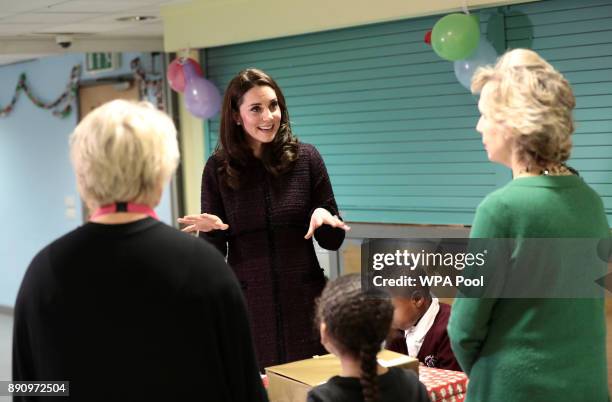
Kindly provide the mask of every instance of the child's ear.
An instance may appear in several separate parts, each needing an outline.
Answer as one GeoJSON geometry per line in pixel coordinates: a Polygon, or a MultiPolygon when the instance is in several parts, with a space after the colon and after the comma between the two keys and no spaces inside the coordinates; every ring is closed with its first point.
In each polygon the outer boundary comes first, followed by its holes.
{"type": "Polygon", "coordinates": [[[337,350],[332,341],[331,337],[328,333],[326,324],[322,321],[319,327],[321,339],[321,343],[328,352],[334,354],[338,356],[337,350]]]}
{"type": "Polygon", "coordinates": [[[320,331],[321,343],[324,344],[327,342],[328,335],[327,337],[327,331],[326,324],[323,322],[321,322],[319,328],[320,331]]]}
{"type": "Polygon", "coordinates": [[[417,294],[413,296],[412,301],[417,308],[421,308],[425,303],[425,298],[419,293],[417,293],[417,294]]]}

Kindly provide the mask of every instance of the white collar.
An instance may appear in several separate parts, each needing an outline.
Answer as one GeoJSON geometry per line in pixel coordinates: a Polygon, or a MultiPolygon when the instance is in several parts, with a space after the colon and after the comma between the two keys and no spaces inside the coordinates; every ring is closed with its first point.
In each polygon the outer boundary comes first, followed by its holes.
{"type": "Polygon", "coordinates": [[[422,345],[425,337],[433,325],[440,308],[438,298],[432,297],[431,303],[428,309],[421,318],[416,325],[405,331],[405,337],[409,356],[417,357],[417,356],[422,345]]]}

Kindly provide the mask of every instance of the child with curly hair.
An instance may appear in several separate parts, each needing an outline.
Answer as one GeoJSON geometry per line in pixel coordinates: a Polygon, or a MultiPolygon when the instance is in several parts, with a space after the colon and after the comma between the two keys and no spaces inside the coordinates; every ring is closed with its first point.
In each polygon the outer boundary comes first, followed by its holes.
{"type": "Polygon", "coordinates": [[[330,378],[327,383],[313,388],[308,395],[308,402],[324,402],[328,401],[341,402],[383,402],[402,401],[429,402],[426,389],[419,381],[414,372],[397,367],[388,369],[378,364],[376,357],[389,331],[393,315],[393,307],[389,299],[367,294],[361,290],[360,275],[346,275],[328,283],[317,303],[316,320],[321,332],[321,341],[324,347],[340,359],[342,368],[340,375],[330,378]]]}

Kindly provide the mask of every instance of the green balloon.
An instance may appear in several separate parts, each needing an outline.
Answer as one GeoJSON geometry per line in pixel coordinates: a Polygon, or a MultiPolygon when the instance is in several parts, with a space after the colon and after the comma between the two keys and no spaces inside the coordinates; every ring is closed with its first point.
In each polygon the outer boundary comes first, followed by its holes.
{"type": "Polygon", "coordinates": [[[456,13],[447,15],[440,19],[434,26],[431,37],[431,43],[434,50],[440,57],[452,61],[464,59],[470,56],[477,48],[479,41],[480,33],[479,24],[477,16],[456,13]]]}

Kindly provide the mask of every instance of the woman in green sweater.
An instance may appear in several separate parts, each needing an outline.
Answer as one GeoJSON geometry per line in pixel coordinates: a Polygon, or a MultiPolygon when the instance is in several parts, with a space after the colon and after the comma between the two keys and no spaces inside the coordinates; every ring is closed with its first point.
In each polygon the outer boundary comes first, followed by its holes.
{"type": "MultiPolygon", "coordinates": [[[[565,162],[569,158],[572,144],[574,96],[566,79],[548,63],[531,50],[517,49],[503,55],[494,67],[479,69],[472,82],[472,92],[480,92],[479,106],[481,117],[477,126],[489,159],[511,169],[514,179],[502,188],[488,195],[478,207],[471,232],[471,238],[516,238],[518,246],[512,252],[513,262],[522,256],[520,245],[528,238],[572,238],[607,239],[611,235],[601,199],[565,162]]],[[[604,298],[561,299],[457,298],[453,306],[448,331],[456,358],[470,379],[466,402],[487,401],[575,401],[604,402],[608,400],[605,342],[604,298]]],[[[539,269],[534,263],[531,269],[539,269]]]]}

